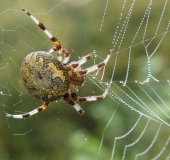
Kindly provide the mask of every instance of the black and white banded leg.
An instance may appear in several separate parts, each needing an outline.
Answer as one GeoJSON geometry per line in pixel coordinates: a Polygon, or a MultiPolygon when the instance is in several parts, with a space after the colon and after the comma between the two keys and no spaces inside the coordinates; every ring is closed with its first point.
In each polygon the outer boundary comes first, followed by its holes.
{"type": "Polygon", "coordinates": [[[102,100],[105,98],[108,93],[109,87],[110,89],[110,84],[109,84],[102,95],[91,96],[83,97],[78,97],[76,93],[72,92],[74,93],[71,93],[71,96],[74,101],[79,102],[85,102],[89,101],[87,102],[102,100]]]}
{"type": "Polygon", "coordinates": [[[49,103],[47,102],[46,101],[43,105],[27,113],[23,114],[14,115],[6,113],[6,116],[12,118],[16,118],[21,119],[24,118],[22,119],[27,118],[38,113],[39,112],[43,111],[48,107],[49,103]]]}
{"type": "Polygon", "coordinates": [[[78,76],[82,76],[90,73],[105,66],[110,58],[111,55],[107,55],[106,59],[103,60],[105,61],[100,62],[100,63],[88,68],[84,69],[80,71],[76,71],[74,72],[73,70],[73,75],[78,76]]]}
{"type": "Polygon", "coordinates": [[[82,65],[93,57],[92,54],[88,54],[88,55],[81,57],[80,60],[71,62],[71,63],[66,66],[67,70],[69,71],[75,69],[79,67],[81,67],[81,65],[82,65]]]}
{"type": "Polygon", "coordinates": [[[55,51],[57,51],[58,55],[58,59],[65,64],[69,61],[70,57],[70,52],[67,50],[63,48],[61,48],[61,45],[57,38],[50,33],[50,31],[48,31],[44,25],[40,22],[39,21],[36,17],[34,17],[31,13],[24,9],[21,9],[36,23],[39,27],[50,39],[52,41],[55,43],[56,47],[54,47],[48,52],[51,53],[55,51]],[[64,58],[63,56],[64,53],[64,58]]]}

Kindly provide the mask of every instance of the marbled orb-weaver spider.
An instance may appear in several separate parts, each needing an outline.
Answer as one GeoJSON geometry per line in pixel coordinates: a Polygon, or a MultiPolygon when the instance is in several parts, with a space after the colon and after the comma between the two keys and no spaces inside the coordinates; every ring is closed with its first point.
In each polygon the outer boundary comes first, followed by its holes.
{"type": "Polygon", "coordinates": [[[21,74],[23,83],[28,92],[34,97],[44,102],[43,105],[29,112],[24,114],[14,115],[6,113],[6,117],[17,118],[26,118],[46,109],[50,102],[56,101],[57,103],[61,97],[79,113],[79,115],[83,115],[84,111],[77,102],[93,101],[100,100],[104,99],[107,94],[110,85],[108,85],[106,89],[102,95],[95,96],[79,97],[77,96],[78,86],[81,86],[84,82],[84,78],[87,74],[103,67],[106,65],[110,57],[110,55],[107,56],[105,60],[93,66],[86,69],[81,70],[81,65],[87,61],[92,58],[92,54],[89,54],[81,58],[77,61],[72,62],[68,64],[67,63],[70,57],[70,53],[67,49],[62,48],[60,43],[55,36],[54,36],[46,29],[44,25],[37,20],[33,15],[24,9],[22,9],[40,28],[50,39],[50,40],[54,42],[56,46],[49,50],[49,52],[41,51],[32,52],[26,56],[21,65],[21,74]],[[52,52],[56,51],[59,56],[55,57],[50,53],[54,53],[52,52]],[[72,100],[69,97],[71,94],[72,100]]]}

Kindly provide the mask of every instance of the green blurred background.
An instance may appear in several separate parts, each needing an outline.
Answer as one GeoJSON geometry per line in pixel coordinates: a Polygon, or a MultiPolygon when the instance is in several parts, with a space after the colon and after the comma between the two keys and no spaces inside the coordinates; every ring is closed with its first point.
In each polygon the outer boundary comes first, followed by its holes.
{"type": "MultiPolygon", "coordinates": [[[[56,160],[78,160],[121,159],[126,146],[136,141],[137,142],[126,150],[125,159],[135,159],[136,155],[145,151],[154,142],[149,151],[137,159],[152,159],[165,148],[164,152],[156,159],[166,159],[170,154],[170,145],[168,141],[170,133],[169,109],[164,107],[162,101],[169,105],[169,83],[166,81],[170,78],[169,69],[170,65],[169,58],[170,45],[169,44],[170,39],[169,28],[166,30],[170,16],[169,4],[167,2],[163,18],[160,18],[166,1],[154,1],[151,6],[151,12],[149,15],[149,23],[143,18],[149,4],[148,0],[144,1],[140,0],[136,1],[132,9],[132,13],[122,40],[123,30],[115,48],[113,42],[114,37],[118,22],[120,22],[120,30],[128,15],[128,10],[134,1],[127,0],[123,13],[122,8],[124,1],[117,1],[89,0],[50,0],[23,1],[19,0],[9,1],[0,1],[0,93],[0,102],[1,106],[0,119],[0,159],[7,160],[36,160],[41,159],[56,160]],[[62,100],[57,103],[51,103],[47,110],[27,119],[22,120],[6,118],[4,112],[18,114],[29,111],[43,104],[29,95],[23,86],[20,75],[20,65],[23,59],[28,53],[39,50],[47,51],[55,45],[48,38],[32,21],[26,14],[21,11],[21,8],[25,8],[37,17],[47,28],[54,35],[58,38],[64,48],[67,48],[71,53],[71,57],[70,62],[76,60],[80,57],[95,51],[97,55],[93,57],[95,58],[83,66],[85,68],[103,60],[110,53],[110,49],[114,49],[113,54],[104,72],[104,77],[101,82],[102,70],[96,76],[95,73],[87,76],[85,86],[79,89],[79,96],[98,95],[102,94],[105,87],[104,82],[108,82],[113,78],[111,88],[108,96],[103,101],[97,102],[89,102],[80,104],[85,111],[85,115],[80,117],[73,108],[69,106],[62,100]],[[157,82],[151,78],[149,83],[142,85],[135,83],[135,79],[141,82],[145,81],[148,75],[148,60],[145,47],[148,43],[148,52],[150,57],[152,76],[161,81],[157,82]],[[152,110],[159,115],[157,119],[151,114],[141,107],[145,104],[152,110]],[[130,63],[127,82],[127,87],[123,87],[120,82],[126,79],[128,63],[130,63]],[[132,41],[142,20],[142,25],[133,45],[132,41]],[[140,98],[143,104],[130,91],[128,87],[140,98]],[[119,97],[126,103],[122,103],[115,97],[119,97]],[[121,11],[123,20],[119,21],[121,11]],[[133,100],[124,94],[125,93],[134,98],[133,100]],[[115,141],[115,137],[121,137],[120,140],[115,141]],[[129,58],[129,47],[132,46],[129,58]],[[162,107],[164,112],[157,108],[162,107]],[[131,132],[129,131],[137,124],[131,132]],[[156,141],[153,140],[157,134],[156,141]],[[113,68],[116,62],[116,69],[113,68]],[[113,147],[116,141],[116,148],[113,147]],[[155,30],[158,26],[158,32],[155,30]],[[142,89],[148,93],[145,94],[142,89]],[[131,109],[139,110],[138,112],[131,109]],[[135,102],[142,104],[141,106],[135,102]]],[[[146,13],[144,17],[148,17],[146,13]]]]}

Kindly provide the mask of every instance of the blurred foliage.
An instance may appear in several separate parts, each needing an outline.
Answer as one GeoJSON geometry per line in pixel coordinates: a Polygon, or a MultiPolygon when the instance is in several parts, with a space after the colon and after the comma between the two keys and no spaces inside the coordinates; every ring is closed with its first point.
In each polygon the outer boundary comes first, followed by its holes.
{"type": "MultiPolygon", "coordinates": [[[[0,85],[0,97],[1,107],[0,118],[1,122],[0,131],[0,159],[7,160],[14,160],[45,159],[54,160],[58,159],[81,160],[97,160],[110,159],[112,154],[115,137],[122,136],[130,130],[140,117],[140,115],[111,97],[107,96],[105,100],[98,102],[89,102],[81,104],[85,111],[85,115],[80,117],[73,108],[69,106],[63,101],[56,103],[51,103],[47,110],[25,120],[9,119],[5,117],[4,112],[16,114],[29,111],[41,105],[42,103],[30,96],[24,88],[20,78],[20,65],[24,57],[30,52],[40,50],[48,51],[54,44],[47,37],[32,21],[28,16],[21,11],[21,8],[25,8],[37,17],[46,27],[53,34],[58,38],[64,48],[67,48],[72,54],[70,61],[76,60],[80,57],[92,52],[95,50],[97,56],[91,61],[84,65],[84,67],[91,66],[95,62],[99,62],[109,54],[110,50],[113,46],[112,42],[122,7],[123,1],[109,1],[108,5],[105,13],[106,1],[97,0],[77,1],[73,0],[41,1],[27,1],[15,0],[13,1],[4,1],[0,2],[0,37],[1,41],[0,46],[0,70],[1,74],[0,85]],[[109,126],[105,131],[105,128],[118,105],[118,107],[109,126]],[[103,29],[99,32],[101,25],[103,29]],[[102,136],[104,136],[101,147],[102,136]],[[102,16],[106,16],[102,21],[102,16]]],[[[126,75],[129,52],[128,48],[131,44],[131,40],[134,35],[143,16],[149,2],[140,0],[135,2],[131,19],[124,37],[116,65],[116,71],[114,75],[114,83],[121,88],[123,86],[118,82],[125,79],[126,75]]],[[[130,72],[128,78],[128,86],[140,97],[146,102],[148,97],[143,96],[139,87],[133,80],[143,81],[147,78],[148,70],[147,66],[146,51],[142,43],[143,32],[140,32],[135,43],[139,45],[132,47],[130,66],[130,72]]],[[[151,65],[155,78],[166,80],[169,76],[169,44],[169,33],[166,35],[157,54],[152,58],[151,65]]],[[[153,121],[149,125],[148,129],[138,144],[127,150],[126,159],[134,159],[135,155],[145,150],[152,142],[153,136],[161,124],[153,121]]],[[[147,123],[149,119],[142,117],[138,125],[127,137],[120,140],[116,147],[114,159],[122,159],[122,157],[125,145],[133,143],[139,137],[147,123]]],[[[85,86],[80,88],[79,95],[84,96],[102,94],[100,79],[102,72],[93,79],[93,75],[87,77],[85,86]]],[[[161,11],[165,2],[158,1],[153,3],[150,21],[145,39],[154,37],[154,31],[157,26],[159,21],[161,11]]],[[[151,159],[154,154],[159,152],[165,143],[170,131],[169,127],[162,125],[160,135],[162,138],[157,140],[154,146],[149,153],[138,159],[151,159]]],[[[113,56],[106,69],[103,81],[110,81],[116,56],[113,56]]],[[[167,9],[163,18],[158,35],[166,31],[167,23],[163,24],[169,19],[169,10],[167,9]]],[[[111,88],[116,94],[133,106],[131,100],[124,96],[122,92],[113,85],[111,88]]],[[[164,90],[160,90],[161,87],[153,83],[149,84],[156,91],[164,96],[164,90]]],[[[149,51],[153,51],[160,40],[159,36],[153,40],[153,46],[149,47],[149,51]]],[[[133,1],[128,1],[123,14],[126,16],[130,5],[133,1]]],[[[163,159],[169,155],[169,150],[160,158],[163,159]]],[[[167,101],[170,97],[165,95],[164,101],[167,101]]],[[[170,145],[165,148],[170,150],[170,145]]],[[[123,89],[130,94],[126,88],[123,89]]],[[[165,88],[169,87],[164,84],[165,88]]],[[[146,89],[149,88],[146,84],[146,89]]],[[[152,95],[154,100],[155,95],[152,95]]]]}

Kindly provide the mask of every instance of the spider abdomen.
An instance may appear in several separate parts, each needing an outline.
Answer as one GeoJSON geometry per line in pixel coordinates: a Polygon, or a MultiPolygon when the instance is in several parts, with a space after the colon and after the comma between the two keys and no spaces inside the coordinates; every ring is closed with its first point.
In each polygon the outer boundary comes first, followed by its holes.
{"type": "Polygon", "coordinates": [[[61,62],[59,60],[49,53],[44,51],[39,51],[35,52],[32,52],[26,56],[21,65],[21,74],[24,85],[29,93],[33,96],[44,101],[45,102],[50,102],[54,101],[59,100],[61,96],[62,96],[68,91],[69,87],[70,80],[68,74],[68,72],[61,62]]]}

